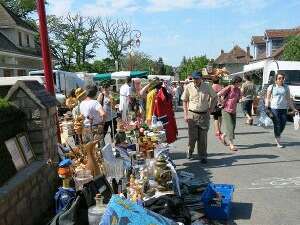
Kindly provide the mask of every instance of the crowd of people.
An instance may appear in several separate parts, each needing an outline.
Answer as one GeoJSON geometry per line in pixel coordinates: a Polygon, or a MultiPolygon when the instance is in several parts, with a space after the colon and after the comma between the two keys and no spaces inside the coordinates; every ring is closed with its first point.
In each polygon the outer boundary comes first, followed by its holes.
{"type": "MultiPolygon", "coordinates": [[[[70,96],[67,100],[66,105],[72,110],[74,118],[80,114],[84,116],[84,129],[92,131],[92,137],[90,132],[85,132],[90,135],[83,135],[82,139],[89,140],[96,137],[104,141],[109,129],[112,142],[117,131],[117,118],[129,122],[132,118],[132,111],[135,119],[150,126],[154,118],[162,123],[166,129],[167,139],[167,143],[172,143],[177,139],[178,131],[174,111],[178,111],[178,106],[183,104],[184,118],[188,126],[188,131],[189,137],[187,151],[187,159],[192,158],[197,143],[198,157],[203,164],[207,163],[207,135],[210,125],[210,118],[212,115],[214,131],[217,140],[221,141],[224,145],[228,146],[230,151],[238,151],[234,141],[235,136],[237,104],[241,102],[245,118],[245,123],[250,126],[253,125],[252,107],[253,102],[257,95],[255,86],[248,74],[244,74],[244,80],[238,76],[234,77],[229,85],[223,87],[220,83],[220,77],[216,76],[212,78],[212,83],[204,82],[202,72],[196,71],[192,73],[190,80],[184,83],[178,82],[168,82],[163,80],[155,79],[147,84],[143,87],[140,79],[135,79],[127,78],[124,84],[120,87],[119,94],[119,103],[113,98],[110,85],[104,85],[99,91],[96,85],[87,85],[84,90],[80,88],[71,92],[70,96]],[[76,102],[80,103],[76,106],[76,102]]],[[[268,88],[265,101],[265,106],[274,125],[274,131],[275,141],[278,148],[284,147],[281,143],[281,136],[286,124],[287,118],[287,111],[290,107],[295,113],[296,110],[291,100],[288,86],[284,84],[285,75],[279,71],[275,79],[275,83],[270,85],[268,88]]]]}

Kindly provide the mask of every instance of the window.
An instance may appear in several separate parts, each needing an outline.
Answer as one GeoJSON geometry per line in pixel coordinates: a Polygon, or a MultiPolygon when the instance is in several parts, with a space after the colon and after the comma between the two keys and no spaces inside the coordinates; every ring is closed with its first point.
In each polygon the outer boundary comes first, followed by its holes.
{"type": "Polygon", "coordinates": [[[30,38],[28,34],[27,35],[26,37],[27,41],[27,47],[30,47],[30,38]]]}
{"type": "Polygon", "coordinates": [[[11,69],[5,69],[3,70],[4,76],[5,77],[11,77],[15,74],[12,73],[15,72],[11,69]]]}
{"type": "Polygon", "coordinates": [[[20,32],[18,32],[19,43],[20,44],[18,45],[22,47],[23,46],[22,43],[22,33],[20,32]]]}
{"type": "Polygon", "coordinates": [[[17,75],[20,76],[26,76],[26,71],[24,70],[17,70],[17,75]]]}

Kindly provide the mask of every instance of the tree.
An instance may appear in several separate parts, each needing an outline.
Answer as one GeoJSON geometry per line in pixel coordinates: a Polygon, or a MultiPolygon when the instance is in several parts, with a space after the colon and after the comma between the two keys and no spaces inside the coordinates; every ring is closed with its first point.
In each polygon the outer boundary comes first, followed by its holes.
{"type": "Polygon", "coordinates": [[[7,7],[8,8],[15,13],[15,14],[24,19],[28,19],[28,15],[34,11],[36,10],[36,5],[35,0],[0,0],[0,3],[7,7]]]}
{"type": "Polygon", "coordinates": [[[115,63],[114,65],[114,60],[113,60],[109,58],[106,58],[102,60],[96,60],[92,65],[92,71],[88,71],[90,72],[101,73],[106,73],[114,71],[115,63]]]}
{"type": "Polygon", "coordinates": [[[173,67],[169,65],[165,65],[165,74],[167,75],[174,76],[175,75],[173,67]]]}
{"type": "Polygon", "coordinates": [[[186,59],[186,57],[183,57],[183,59],[179,68],[179,74],[180,80],[184,80],[185,79],[190,75],[191,75],[193,71],[197,70],[201,70],[208,64],[209,60],[206,56],[197,56],[190,58],[186,59]]]}
{"type": "Polygon", "coordinates": [[[288,38],[288,39],[285,45],[284,44],[283,57],[282,55],[283,60],[292,61],[300,61],[300,36],[298,35],[299,36],[295,36],[288,38]]]}
{"type": "Polygon", "coordinates": [[[163,59],[162,57],[159,57],[156,64],[156,74],[161,75],[165,75],[166,73],[166,69],[164,64],[163,59]]]}
{"type": "Polygon", "coordinates": [[[61,69],[69,70],[76,69],[81,70],[89,66],[87,62],[95,57],[95,51],[99,44],[96,26],[98,22],[98,20],[91,17],[84,17],[79,14],[73,16],[69,15],[66,17],[61,17],[51,16],[48,18],[48,22],[50,41],[52,51],[56,58],[58,59],[61,69]]]}
{"type": "Polygon", "coordinates": [[[132,40],[130,40],[130,36],[131,28],[129,24],[127,22],[118,20],[113,20],[109,18],[105,18],[107,19],[99,19],[98,22],[98,27],[101,33],[100,39],[101,41],[107,49],[108,53],[116,62],[120,62],[120,58],[124,55],[124,53],[130,45],[132,40]]]}
{"type": "Polygon", "coordinates": [[[150,72],[154,69],[155,65],[155,63],[150,56],[142,52],[140,52],[136,51],[136,52],[125,54],[121,59],[121,66],[123,70],[130,70],[131,67],[134,70],[148,71],[150,72]]]}

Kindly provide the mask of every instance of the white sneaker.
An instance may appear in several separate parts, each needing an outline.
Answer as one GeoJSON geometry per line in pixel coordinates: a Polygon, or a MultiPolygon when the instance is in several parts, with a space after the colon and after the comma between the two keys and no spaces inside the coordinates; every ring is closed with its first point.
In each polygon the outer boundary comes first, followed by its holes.
{"type": "Polygon", "coordinates": [[[277,148],[284,148],[284,146],[278,143],[277,146],[277,148]]]}
{"type": "Polygon", "coordinates": [[[277,144],[277,148],[282,148],[285,146],[281,145],[280,140],[280,138],[275,138],[276,144],[277,144]]]}

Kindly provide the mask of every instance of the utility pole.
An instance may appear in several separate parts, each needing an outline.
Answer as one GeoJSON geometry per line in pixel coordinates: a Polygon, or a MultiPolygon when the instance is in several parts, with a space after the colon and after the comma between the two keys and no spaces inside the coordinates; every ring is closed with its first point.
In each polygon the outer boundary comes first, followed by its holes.
{"type": "Polygon", "coordinates": [[[45,8],[45,4],[44,0],[38,0],[36,1],[37,5],[37,8],[39,19],[40,42],[41,44],[43,63],[44,69],[44,73],[47,91],[52,95],[55,96],[54,86],[53,79],[53,75],[51,59],[49,47],[48,34],[47,24],[46,17],[45,8]]]}
{"type": "MultiPolygon", "coordinates": [[[[47,91],[53,96],[55,97],[55,92],[53,79],[53,75],[51,58],[49,46],[49,42],[47,24],[45,8],[45,1],[43,0],[36,0],[37,8],[39,19],[40,42],[41,44],[43,62],[44,72],[46,87],[47,91]]],[[[57,135],[58,142],[61,143],[60,131],[59,124],[58,115],[56,115],[57,135]]]]}

